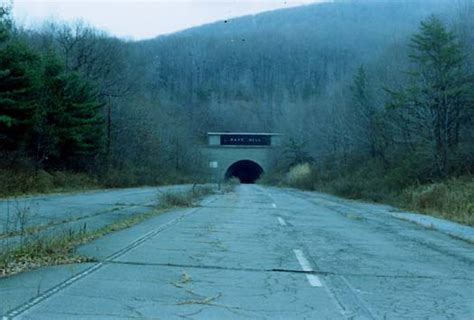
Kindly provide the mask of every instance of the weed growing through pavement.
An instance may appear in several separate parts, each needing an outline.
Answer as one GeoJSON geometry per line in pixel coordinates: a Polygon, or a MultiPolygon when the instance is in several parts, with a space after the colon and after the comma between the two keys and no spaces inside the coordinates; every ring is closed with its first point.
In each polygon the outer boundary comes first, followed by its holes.
{"type": "Polygon", "coordinates": [[[220,293],[215,296],[211,297],[206,297],[202,299],[191,299],[178,302],[177,305],[213,305],[214,301],[215,301],[221,297],[223,295],[220,293]]]}
{"type": "Polygon", "coordinates": [[[195,206],[197,201],[203,197],[214,193],[214,189],[212,187],[204,185],[205,186],[199,186],[194,184],[191,190],[186,192],[164,192],[159,195],[159,207],[169,208],[176,207],[190,207],[195,206]]]}
{"type": "MultiPolygon", "coordinates": [[[[207,186],[199,186],[188,192],[182,193],[163,193],[157,207],[143,214],[137,214],[93,231],[87,231],[86,223],[81,230],[77,231],[70,229],[63,234],[55,237],[46,237],[31,239],[22,242],[19,247],[11,249],[7,249],[0,253],[0,277],[8,276],[43,266],[78,263],[91,262],[96,261],[92,258],[75,254],[77,246],[92,241],[109,233],[127,228],[167,211],[172,208],[181,207],[190,207],[195,205],[200,198],[213,193],[213,189],[207,186]]],[[[30,209],[30,207],[24,207],[18,214],[19,227],[22,231],[22,237],[27,233],[27,226],[30,209]]]]}
{"type": "Polygon", "coordinates": [[[30,222],[37,214],[39,209],[38,204],[32,201],[25,202],[21,202],[16,199],[12,200],[14,201],[6,200],[6,215],[5,220],[3,224],[3,229],[0,234],[0,239],[15,236],[19,237],[20,244],[24,243],[27,235],[35,231],[37,227],[33,226],[29,226],[30,222]]]}

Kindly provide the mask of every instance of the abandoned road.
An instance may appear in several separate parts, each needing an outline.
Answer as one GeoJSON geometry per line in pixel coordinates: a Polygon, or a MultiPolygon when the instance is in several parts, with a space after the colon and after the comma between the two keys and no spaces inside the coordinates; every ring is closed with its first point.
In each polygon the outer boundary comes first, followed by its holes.
{"type": "Polygon", "coordinates": [[[31,236],[33,237],[81,231],[85,228],[91,231],[133,215],[146,212],[159,202],[159,193],[168,192],[185,191],[191,189],[191,185],[171,186],[101,190],[64,194],[42,195],[4,199],[0,200],[0,249],[17,245],[22,241],[21,230],[30,230],[35,231],[31,236]]]}
{"type": "Polygon", "coordinates": [[[200,207],[169,212],[151,219],[134,227],[111,234],[81,247],[79,252],[97,258],[97,263],[46,268],[0,280],[0,312],[8,319],[118,319],[122,318],[181,319],[474,319],[474,252],[471,244],[383,213],[384,207],[343,200],[323,195],[254,185],[240,185],[234,192],[207,197],[200,207]]]}

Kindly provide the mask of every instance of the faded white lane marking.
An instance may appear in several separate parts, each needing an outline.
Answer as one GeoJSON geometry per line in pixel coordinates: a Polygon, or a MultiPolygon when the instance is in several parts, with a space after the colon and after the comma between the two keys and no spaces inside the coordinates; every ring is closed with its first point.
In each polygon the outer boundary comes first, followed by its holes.
{"type": "Polygon", "coordinates": [[[280,217],[278,217],[278,222],[279,220],[280,225],[285,226],[287,225],[285,221],[286,220],[284,220],[280,217]]]}
{"type": "Polygon", "coordinates": [[[306,275],[306,276],[311,286],[316,287],[322,287],[322,284],[318,276],[310,274],[306,275]]]}
{"type": "MultiPolygon", "coordinates": [[[[294,249],[293,251],[303,271],[310,272],[314,271],[311,266],[309,262],[304,255],[301,249],[294,249]]],[[[316,287],[322,287],[322,284],[318,276],[310,274],[307,274],[306,276],[311,286],[316,287]]]]}
{"type": "Polygon", "coordinates": [[[272,203],[272,207],[275,208],[278,206],[274,203],[272,203]]]}
{"type": "Polygon", "coordinates": [[[301,266],[303,271],[311,272],[313,270],[310,264],[304,255],[302,251],[303,250],[296,249],[294,250],[293,250],[296,257],[301,266]]]}

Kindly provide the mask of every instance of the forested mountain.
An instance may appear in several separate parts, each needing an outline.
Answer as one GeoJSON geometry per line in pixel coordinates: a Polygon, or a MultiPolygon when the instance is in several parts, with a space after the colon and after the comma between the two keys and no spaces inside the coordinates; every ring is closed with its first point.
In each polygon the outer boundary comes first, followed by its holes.
{"type": "MultiPolygon", "coordinates": [[[[145,41],[127,42],[112,38],[83,24],[67,25],[49,24],[40,30],[30,31],[12,27],[9,43],[20,43],[43,61],[37,74],[53,78],[39,85],[69,88],[68,83],[80,82],[80,88],[93,87],[81,101],[85,111],[100,110],[88,124],[103,133],[98,145],[87,147],[88,137],[72,136],[88,151],[72,157],[78,161],[64,163],[72,154],[62,150],[57,139],[46,139],[43,131],[35,129],[36,141],[29,135],[9,150],[1,166],[13,168],[19,159],[34,159],[35,166],[49,170],[65,169],[86,170],[103,178],[113,185],[157,183],[199,173],[201,161],[197,146],[204,141],[206,131],[273,131],[285,134],[287,143],[279,168],[283,171],[293,164],[309,161],[322,172],[356,171],[362,163],[377,168],[378,174],[395,176],[396,186],[472,170],[474,163],[472,101],[464,96],[472,95],[474,10],[473,1],[338,1],[275,11],[222,21],[145,41]],[[423,68],[423,61],[412,56],[426,49],[426,43],[416,47],[412,36],[424,32],[447,45],[455,56],[454,67],[462,70],[462,89],[455,94],[460,107],[452,112],[460,112],[452,124],[456,129],[442,131],[457,138],[449,140],[449,146],[432,144],[437,127],[431,129],[428,118],[415,120],[408,110],[408,92],[412,94],[423,68]],[[37,154],[39,144],[44,150],[42,138],[55,146],[48,156],[37,154]],[[444,167],[440,168],[440,152],[435,148],[444,148],[444,167]],[[420,127],[427,127],[428,135],[415,134],[420,127]],[[53,73],[47,71],[49,62],[56,68],[53,73]],[[425,31],[419,24],[423,21],[427,23],[425,31]]],[[[419,100],[427,99],[422,87],[419,100]]],[[[1,61],[0,70],[7,68],[1,61]]]]}
{"type": "MultiPolygon", "coordinates": [[[[341,82],[349,80],[360,65],[376,64],[383,56],[389,64],[393,57],[387,56],[392,50],[391,46],[403,45],[422,19],[433,13],[445,12],[453,6],[435,2],[428,5],[424,2],[365,2],[359,3],[328,3],[272,12],[216,23],[138,44],[144,49],[142,59],[148,60],[147,67],[149,90],[157,94],[165,104],[176,102],[180,105],[186,105],[193,114],[198,113],[211,114],[205,129],[224,130],[250,130],[255,131],[286,130],[287,116],[295,116],[302,120],[308,116],[308,110],[302,110],[305,116],[301,117],[296,110],[311,106],[310,115],[317,109],[318,100],[334,91],[341,82]]],[[[401,59],[404,52],[400,52],[401,59]]]]}
{"type": "MultiPolygon", "coordinates": [[[[371,132],[364,132],[358,122],[362,116],[357,112],[351,86],[359,68],[364,68],[364,86],[372,101],[368,102],[378,111],[383,111],[388,100],[386,88],[396,88],[403,83],[410,68],[409,43],[411,35],[417,31],[421,21],[436,14],[463,39],[465,54],[472,52],[472,2],[430,1],[371,1],[343,2],[318,4],[260,14],[211,24],[151,40],[133,44],[143,68],[140,73],[145,75],[136,91],[141,93],[137,102],[143,106],[149,104],[150,113],[157,108],[182,116],[183,129],[189,137],[204,137],[205,131],[274,131],[284,133],[298,145],[304,146],[306,157],[322,160],[328,157],[343,159],[350,153],[365,154],[370,147],[371,132]]],[[[473,55],[469,55],[470,69],[473,55]]],[[[291,159],[295,163],[301,159],[291,159]]],[[[394,149],[387,145],[385,149],[394,149]]]]}

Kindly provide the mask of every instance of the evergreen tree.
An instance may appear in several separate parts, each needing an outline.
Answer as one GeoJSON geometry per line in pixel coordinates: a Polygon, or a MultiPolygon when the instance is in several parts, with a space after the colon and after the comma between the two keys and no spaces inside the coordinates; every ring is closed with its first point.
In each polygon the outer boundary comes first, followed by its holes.
{"type": "Polygon", "coordinates": [[[94,86],[79,73],[66,71],[63,61],[52,50],[42,58],[17,38],[9,39],[11,26],[7,9],[1,8],[0,13],[0,150],[6,154],[22,155],[33,159],[37,170],[47,166],[64,169],[78,169],[84,167],[85,159],[97,154],[102,143],[103,130],[102,132],[101,104],[94,86]]]}
{"type": "Polygon", "coordinates": [[[362,64],[357,70],[353,78],[352,84],[350,88],[352,93],[351,102],[352,106],[354,109],[352,113],[348,115],[350,121],[348,122],[354,129],[356,137],[353,137],[361,142],[372,158],[380,157],[385,162],[385,150],[387,142],[383,128],[383,114],[376,107],[373,100],[373,94],[369,86],[364,66],[362,64]]]}
{"type": "Polygon", "coordinates": [[[7,39],[8,39],[11,27],[11,22],[9,14],[9,9],[0,5],[0,44],[6,40],[7,39]]]}
{"type": "Polygon", "coordinates": [[[359,140],[363,141],[368,147],[371,158],[375,157],[376,153],[375,149],[376,149],[375,141],[376,137],[375,120],[375,109],[373,106],[367,84],[367,79],[364,66],[362,64],[357,70],[353,78],[353,82],[351,88],[352,97],[351,102],[354,109],[354,114],[349,114],[352,120],[356,119],[356,121],[349,121],[356,128],[354,128],[359,140]]]}
{"type": "Polygon", "coordinates": [[[11,151],[20,150],[26,146],[29,136],[32,123],[32,115],[34,108],[34,101],[33,96],[35,89],[35,77],[37,70],[39,57],[25,45],[17,41],[10,41],[4,48],[0,50],[0,149],[11,151]]]}
{"type": "Polygon", "coordinates": [[[64,68],[59,59],[50,51],[43,59],[42,73],[40,77],[40,87],[39,94],[37,98],[38,102],[35,109],[33,131],[32,149],[34,153],[35,165],[36,170],[42,168],[47,160],[51,159],[60,158],[59,142],[61,133],[60,123],[63,116],[64,110],[62,103],[62,94],[63,82],[61,78],[64,68]]]}
{"type": "Polygon", "coordinates": [[[357,70],[357,71],[353,78],[353,83],[351,87],[352,97],[355,107],[359,110],[367,110],[371,112],[373,108],[372,107],[369,91],[367,87],[367,79],[365,69],[362,64],[357,70]]]}
{"type": "Polygon", "coordinates": [[[104,123],[101,111],[104,104],[100,102],[96,88],[79,73],[75,72],[67,75],[64,89],[65,97],[65,112],[63,120],[64,128],[64,133],[60,142],[60,146],[62,155],[66,160],[76,158],[78,160],[91,157],[96,155],[102,146],[104,138],[104,123]]]}
{"type": "Polygon", "coordinates": [[[40,100],[35,113],[34,140],[37,166],[42,166],[44,162],[49,166],[53,166],[57,168],[67,168],[76,169],[83,166],[82,160],[97,153],[102,143],[103,132],[102,127],[102,119],[100,111],[102,105],[99,101],[97,93],[90,83],[77,73],[70,73],[66,71],[63,62],[53,53],[49,53],[44,60],[44,67],[41,81],[42,85],[40,100]]]}
{"type": "Polygon", "coordinates": [[[464,125],[467,114],[472,105],[472,101],[469,97],[471,93],[472,76],[465,71],[464,64],[465,57],[462,51],[461,45],[452,32],[447,31],[441,20],[433,16],[421,23],[420,32],[412,37],[411,42],[412,52],[410,58],[415,68],[409,73],[411,85],[400,91],[390,91],[392,98],[389,106],[402,109],[406,114],[405,120],[412,122],[411,128],[419,131],[415,136],[424,136],[425,140],[433,143],[432,153],[440,175],[445,176],[449,173],[450,166],[449,162],[451,154],[458,144],[460,128],[464,125]]]}

